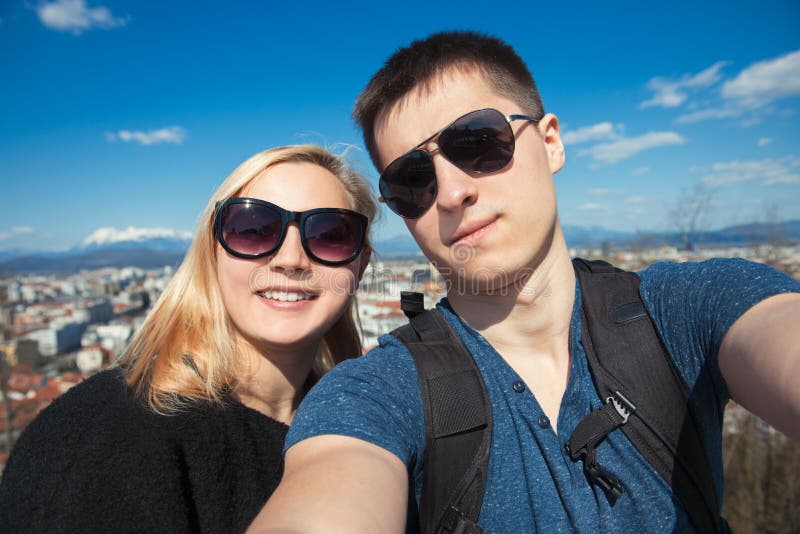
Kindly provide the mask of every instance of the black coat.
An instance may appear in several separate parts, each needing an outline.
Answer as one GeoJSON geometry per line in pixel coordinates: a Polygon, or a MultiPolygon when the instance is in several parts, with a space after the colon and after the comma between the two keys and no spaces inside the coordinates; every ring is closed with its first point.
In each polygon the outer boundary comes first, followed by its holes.
{"type": "Polygon", "coordinates": [[[169,416],[154,414],[133,399],[118,368],[95,375],[58,398],[29,425],[12,451],[0,483],[0,532],[244,532],[279,482],[283,467],[282,448],[288,426],[230,399],[223,408],[200,403],[185,411],[169,416]]]}

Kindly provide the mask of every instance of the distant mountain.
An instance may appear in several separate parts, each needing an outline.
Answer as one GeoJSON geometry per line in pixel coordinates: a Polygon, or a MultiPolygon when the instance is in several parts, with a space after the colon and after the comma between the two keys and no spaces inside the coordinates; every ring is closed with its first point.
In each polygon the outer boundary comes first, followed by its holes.
{"type": "Polygon", "coordinates": [[[756,242],[779,241],[785,240],[792,241],[800,241],[800,220],[794,220],[773,224],[753,223],[734,226],[701,234],[704,243],[715,243],[744,244],[756,242]]]}
{"type": "MultiPolygon", "coordinates": [[[[39,274],[68,274],[83,270],[129,266],[150,269],[167,265],[178,266],[191,242],[190,236],[166,230],[157,230],[149,233],[129,229],[121,231],[96,232],[84,241],[83,245],[64,252],[0,251],[0,276],[24,273],[39,274]]],[[[695,240],[701,246],[732,246],[773,241],[800,242],[800,219],[773,224],[754,223],[734,226],[700,233],[695,240]]],[[[605,244],[622,248],[635,245],[651,247],[664,245],[681,246],[683,242],[677,232],[663,232],[657,233],[610,230],[599,226],[585,227],[567,225],[563,227],[569,247],[601,246],[605,244]]],[[[375,247],[380,257],[386,259],[422,256],[421,252],[415,241],[408,235],[401,235],[376,242],[375,247]]]]}
{"type": "Polygon", "coordinates": [[[92,270],[110,267],[122,268],[127,267],[137,267],[145,269],[154,269],[168,265],[177,266],[185,254],[149,248],[121,248],[109,247],[72,255],[65,255],[58,257],[43,255],[32,255],[15,258],[0,262],[0,275],[5,275],[26,273],[31,274],[69,274],[84,270],[92,270]]]}
{"type": "Polygon", "coordinates": [[[67,251],[56,252],[5,251],[5,256],[0,256],[0,275],[25,273],[36,274],[68,274],[84,270],[98,269],[108,267],[137,267],[146,269],[157,268],[167,265],[177,266],[184,256],[191,242],[191,235],[187,233],[179,233],[165,229],[139,229],[131,227],[120,231],[113,228],[105,228],[97,230],[83,241],[81,245],[67,251]]]}
{"type": "Polygon", "coordinates": [[[627,242],[635,237],[636,233],[632,231],[622,231],[610,230],[600,226],[585,227],[569,225],[563,225],[562,228],[564,232],[567,243],[571,246],[584,246],[588,244],[594,244],[598,245],[604,242],[619,243],[627,242]]]}
{"type": "MultiPolygon", "coordinates": [[[[770,224],[762,223],[752,223],[727,227],[721,229],[698,232],[694,237],[694,242],[699,246],[740,246],[771,242],[800,242],[800,219],[770,224]]],[[[603,239],[596,238],[578,239],[572,241],[567,237],[568,245],[580,247],[588,245],[599,246],[605,242],[614,246],[625,247],[634,245],[651,247],[664,245],[680,247],[686,245],[679,232],[636,232],[618,236],[608,235],[603,239]]]]}
{"type": "Polygon", "coordinates": [[[27,255],[32,253],[30,251],[18,249],[9,249],[7,250],[0,250],[0,262],[2,262],[10,259],[27,255]]]}
{"type": "Polygon", "coordinates": [[[409,235],[398,235],[388,239],[376,242],[374,245],[379,256],[385,259],[412,256],[422,256],[422,253],[414,239],[409,235]]]}
{"type": "Polygon", "coordinates": [[[141,228],[129,227],[121,231],[110,227],[98,229],[85,239],[80,247],[76,247],[75,251],[87,251],[100,250],[144,248],[162,251],[177,252],[185,252],[192,241],[192,234],[188,232],[178,232],[169,229],[155,228],[141,228]]]}

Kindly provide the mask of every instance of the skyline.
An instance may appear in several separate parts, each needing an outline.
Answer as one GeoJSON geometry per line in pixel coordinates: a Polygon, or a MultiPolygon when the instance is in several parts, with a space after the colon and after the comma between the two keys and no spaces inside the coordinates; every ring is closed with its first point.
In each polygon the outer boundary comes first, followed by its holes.
{"type": "MultiPolygon", "coordinates": [[[[622,2],[602,6],[578,2],[565,7],[520,5],[490,12],[477,2],[443,3],[417,10],[388,9],[365,4],[337,9],[324,2],[302,2],[278,7],[234,1],[223,8],[210,2],[137,3],[128,1],[5,2],[0,8],[0,117],[0,173],[5,199],[0,215],[0,249],[65,250],[79,245],[93,235],[117,232],[191,233],[211,193],[240,162],[258,151],[277,145],[312,142],[340,150],[349,146],[351,157],[377,190],[377,177],[349,114],[354,100],[372,74],[395,49],[436,30],[469,29],[495,34],[516,48],[536,78],[546,109],[559,117],[567,153],[566,167],[555,176],[561,223],[621,230],[669,230],[668,210],[684,192],[700,183],[714,191],[707,226],[713,228],[773,218],[800,219],[800,31],[800,5],[790,2],[673,3],[669,9],[622,2]]],[[[379,240],[407,232],[400,219],[384,209],[375,237],[379,240]]]]}

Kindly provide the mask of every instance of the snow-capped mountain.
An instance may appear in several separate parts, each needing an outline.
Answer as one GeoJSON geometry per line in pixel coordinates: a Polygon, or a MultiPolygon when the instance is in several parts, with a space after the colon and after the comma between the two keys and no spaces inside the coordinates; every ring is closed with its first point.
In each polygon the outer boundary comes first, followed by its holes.
{"type": "Polygon", "coordinates": [[[84,239],[81,244],[63,252],[12,251],[5,257],[0,256],[0,273],[65,273],[76,272],[82,269],[97,269],[107,267],[122,267],[131,266],[143,268],[156,268],[166,265],[178,266],[191,243],[192,235],[188,232],[179,232],[163,228],[143,228],[129,227],[121,230],[111,227],[97,229],[84,239]]]}
{"type": "Polygon", "coordinates": [[[138,228],[130,226],[124,229],[119,230],[113,227],[99,228],[83,240],[81,246],[76,248],[83,251],[103,249],[140,248],[178,252],[185,252],[191,242],[192,236],[191,232],[178,232],[174,230],[165,228],[138,228]]]}

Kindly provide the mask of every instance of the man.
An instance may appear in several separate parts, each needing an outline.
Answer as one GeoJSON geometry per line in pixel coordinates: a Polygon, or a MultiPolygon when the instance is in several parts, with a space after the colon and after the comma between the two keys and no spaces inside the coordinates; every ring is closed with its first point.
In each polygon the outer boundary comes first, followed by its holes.
{"type": "MultiPolygon", "coordinates": [[[[485,532],[580,531],[691,531],[691,523],[669,488],[621,432],[612,432],[596,450],[605,468],[617,475],[627,489],[615,505],[585,476],[582,464],[571,459],[563,447],[579,421],[601,402],[588,371],[580,330],[580,294],[557,213],[553,176],[563,166],[565,157],[557,116],[544,112],[536,87],[524,63],[509,46],[496,39],[467,32],[435,34],[398,51],[372,79],[356,103],[354,114],[381,179],[382,199],[402,217],[421,248],[446,279],[449,294],[438,307],[469,350],[488,389],[494,419],[487,485],[478,522],[485,532]]],[[[286,470],[280,486],[253,526],[253,530],[305,532],[399,532],[412,529],[420,491],[426,438],[422,402],[414,363],[406,348],[393,336],[383,336],[379,346],[364,357],[339,365],[311,391],[296,414],[286,444],[286,470]]],[[[800,433],[800,345],[793,340],[800,325],[800,283],[765,266],[739,260],[716,260],[693,264],[658,264],[641,272],[641,297],[670,355],[689,389],[717,487],[721,487],[721,414],[729,396],[797,440],[800,433]]]]}

